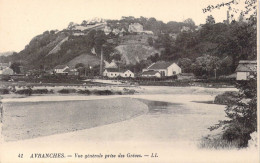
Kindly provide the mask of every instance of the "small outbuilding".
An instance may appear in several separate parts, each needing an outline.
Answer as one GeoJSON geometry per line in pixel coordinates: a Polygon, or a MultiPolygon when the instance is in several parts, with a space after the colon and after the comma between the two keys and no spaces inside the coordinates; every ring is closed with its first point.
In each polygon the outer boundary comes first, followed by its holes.
{"type": "Polygon", "coordinates": [[[255,60],[243,60],[239,61],[238,67],[236,69],[236,80],[248,80],[253,77],[253,73],[256,72],[257,68],[257,61],[255,60]]]}

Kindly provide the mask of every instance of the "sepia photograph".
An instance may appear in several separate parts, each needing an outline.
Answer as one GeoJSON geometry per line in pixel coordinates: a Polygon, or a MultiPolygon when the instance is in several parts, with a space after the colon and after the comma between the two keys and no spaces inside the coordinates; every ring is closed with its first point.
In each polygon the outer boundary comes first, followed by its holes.
{"type": "Polygon", "coordinates": [[[260,163],[259,137],[258,68],[259,46],[258,21],[259,1],[255,0],[0,0],[0,163],[46,163],[113,162],[184,163],[260,163]]]}

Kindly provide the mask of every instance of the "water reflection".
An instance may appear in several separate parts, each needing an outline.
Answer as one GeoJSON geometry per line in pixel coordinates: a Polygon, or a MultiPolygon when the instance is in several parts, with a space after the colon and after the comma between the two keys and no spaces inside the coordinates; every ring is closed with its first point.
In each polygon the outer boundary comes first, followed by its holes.
{"type": "Polygon", "coordinates": [[[184,114],[182,113],[187,113],[187,109],[184,108],[183,109],[182,104],[178,103],[174,103],[159,101],[152,101],[150,100],[138,99],[143,102],[148,106],[149,110],[148,114],[173,114],[180,113],[184,114]]]}

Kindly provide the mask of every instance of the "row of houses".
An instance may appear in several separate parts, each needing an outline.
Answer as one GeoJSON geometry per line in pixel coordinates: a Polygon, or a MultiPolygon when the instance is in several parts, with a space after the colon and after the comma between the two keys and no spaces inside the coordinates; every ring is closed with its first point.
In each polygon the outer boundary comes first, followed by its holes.
{"type": "MultiPolygon", "coordinates": [[[[157,78],[168,77],[180,74],[182,71],[180,67],[174,62],[170,62],[161,61],[154,63],[153,63],[145,69],[143,69],[141,74],[140,75],[140,76],[145,77],[153,77],[157,78]]],[[[238,65],[235,71],[236,73],[236,80],[247,80],[253,77],[253,75],[257,70],[257,61],[244,60],[240,60],[238,65]]],[[[135,78],[136,74],[130,70],[119,69],[118,67],[113,64],[112,68],[105,68],[104,73],[103,71],[103,76],[110,78],[122,77],[125,78],[135,78]]],[[[53,70],[49,72],[53,74],[70,75],[75,75],[75,76],[79,75],[79,74],[78,70],[74,68],[70,68],[69,66],[65,65],[57,65],[53,70]]],[[[13,75],[14,71],[10,68],[11,64],[12,63],[0,63],[0,75],[13,75]]]]}
{"type": "MultiPolygon", "coordinates": [[[[182,72],[181,68],[174,62],[170,62],[160,61],[159,62],[153,63],[145,69],[142,70],[141,76],[144,77],[153,77],[157,78],[168,77],[176,75],[183,73],[182,72]]],[[[248,60],[241,60],[238,65],[235,71],[236,80],[248,80],[253,77],[254,74],[257,70],[257,61],[253,60],[254,61],[248,60]]],[[[135,75],[132,71],[128,70],[123,70],[119,71],[119,69],[114,68],[112,69],[105,69],[103,76],[109,77],[110,78],[114,78],[119,76],[124,77],[133,78],[136,76],[135,75]]]]}
{"type": "MultiPolygon", "coordinates": [[[[154,77],[159,78],[167,76],[173,76],[181,73],[181,68],[174,62],[170,62],[160,61],[155,63],[154,63],[149,66],[145,69],[142,70],[141,76],[144,77],[154,77]]],[[[105,76],[111,78],[120,77],[118,76],[125,78],[134,78],[135,76],[135,75],[132,71],[128,70],[120,70],[117,68],[106,68],[104,72],[103,71],[103,76],[105,76]]]]}

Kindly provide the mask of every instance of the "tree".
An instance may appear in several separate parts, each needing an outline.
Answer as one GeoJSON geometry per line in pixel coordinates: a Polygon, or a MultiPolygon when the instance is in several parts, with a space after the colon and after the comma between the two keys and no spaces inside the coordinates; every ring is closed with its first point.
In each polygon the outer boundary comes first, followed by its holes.
{"type": "Polygon", "coordinates": [[[182,23],[188,24],[192,26],[195,26],[195,22],[190,18],[187,19],[183,21],[185,22],[182,23]]]}
{"type": "MultiPolygon", "coordinates": [[[[222,139],[226,140],[230,142],[235,141],[239,143],[239,147],[246,147],[250,138],[250,134],[257,131],[257,70],[253,71],[253,72],[250,76],[251,78],[247,81],[237,82],[236,86],[239,90],[239,95],[233,103],[227,105],[225,112],[228,120],[221,121],[217,124],[209,128],[211,130],[222,128],[223,132],[222,139]]],[[[239,57],[249,58],[252,57],[256,60],[256,4],[256,0],[243,0],[239,2],[244,2],[245,7],[242,11],[243,15],[247,15],[249,22],[247,23],[231,23],[231,36],[226,40],[229,40],[221,45],[231,51],[229,52],[232,54],[233,60],[237,59],[239,54],[239,57]],[[238,49],[237,53],[234,52],[238,49]]],[[[239,4],[234,0],[227,3],[223,3],[217,7],[228,6],[230,11],[235,4],[239,4]]],[[[210,6],[203,10],[203,12],[211,11],[213,9],[217,6],[210,6]]]]}
{"type": "Polygon", "coordinates": [[[183,21],[185,22],[182,22],[186,25],[184,26],[187,26],[194,30],[195,28],[195,22],[190,18],[187,19],[183,21]]]}
{"type": "Polygon", "coordinates": [[[148,37],[147,41],[150,46],[153,46],[153,38],[152,37],[148,37]]]}
{"type": "Polygon", "coordinates": [[[160,58],[159,54],[157,53],[153,55],[152,55],[147,58],[147,60],[151,60],[153,63],[158,61],[160,58]]]}
{"type": "Polygon", "coordinates": [[[182,68],[182,72],[187,73],[191,72],[193,70],[191,69],[192,61],[188,58],[181,58],[180,60],[179,58],[178,65],[182,68]]]}
{"type": "Polygon", "coordinates": [[[208,77],[216,75],[213,73],[219,68],[220,64],[221,63],[219,58],[214,56],[207,55],[203,55],[205,56],[198,57],[195,62],[192,66],[193,73],[197,76],[204,76],[208,77]]]}
{"type": "Polygon", "coordinates": [[[17,62],[15,62],[11,64],[10,68],[17,74],[21,73],[21,69],[20,68],[21,64],[17,62]]]}
{"type": "Polygon", "coordinates": [[[87,25],[87,21],[85,20],[83,20],[81,24],[81,25],[85,26],[83,25],[87,25]]]}
{"type": "Polygon", "coordinates": [[[239,13],[242,12],[243,16],[248,15],[248,17],[249,19],[251,15],[252,16],[255,18],[257,17],[257,0],[242,0],[238,1],[234,0],[229,0],[231,1],[225,1],[221,3],[214,5],[209,5],[205,8],[202,9],[203,13],[210,12],[216,9],[219,9],[224,7],[228,7],[228,9],[231,13],[231,18],[233,18],[235,13],[239,13]],[[240,7],[243,6],[245,7],[240,7]]]}
{"type": "Polygon", "coordinates": [[[77,63],[75,66],[76,69],[82,68],[86,66],[82,63],[77,63]]]}
{"type": "Polygon", "coordinates": [[[211,15],[209,15],[206,20],[206,24],[212,25],[215,24],[215,20],[213,16],[211,15]]]}
{"type": "Polygon", "coordinates": [[[74,23],[72,22],[70,22],[67,28],[70,30],[72,30],[73,26],[74,28],[74,23]]]}
{"type": "Polygon", "coordinates": [[[244,81],[240,82],[236,85],[239,90],[239,95],[235,102],[230,104],[227,106],[225,111],[226,115],[229,119],[227,120],[221,121],[217,124],[216,125],[209,128],[210,130],[214,130],[220,128],[221,126],[224,130],[222,137],[225,140],[230,141],[228,142],[236,141],[239,143],[239,147],[247,147],[248,143],[248,140],[250,140],[250,134],[257,131],[257,83],[256,72],[253,76],[249,81],[244,81]]]}

